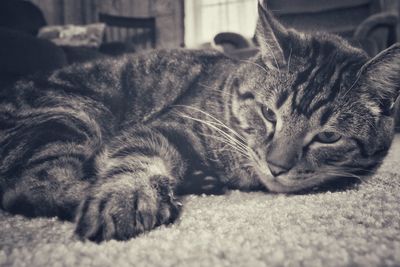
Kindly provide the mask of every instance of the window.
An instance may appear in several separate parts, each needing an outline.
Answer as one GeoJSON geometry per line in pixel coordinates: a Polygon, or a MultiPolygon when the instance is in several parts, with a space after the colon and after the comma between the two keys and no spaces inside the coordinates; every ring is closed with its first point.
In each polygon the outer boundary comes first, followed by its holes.
{"type": "Polygon", "coordinates": [[[212,42],[213,38],[217,33],[226,31],[239,33],[248,38],[250,38],[254,35],[257,18],[257,0],[185,0],[185,43],[187,47],[196,47],[205,43],[212,42]]]}

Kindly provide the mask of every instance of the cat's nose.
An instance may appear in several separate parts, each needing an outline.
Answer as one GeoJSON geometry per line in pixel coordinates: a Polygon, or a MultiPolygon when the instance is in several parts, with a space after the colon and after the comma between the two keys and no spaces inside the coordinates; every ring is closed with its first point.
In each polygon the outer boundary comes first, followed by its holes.
{"type": "Polygon", "coordinates": [[[268,165],[272,175],[277,176],[283,174],[287,172],[295,166],[300,156],[299,154],[301,150],[301,142],[293,137],[285,137],[276,138],[272,141],[267,150],[266,161],[268,165]]]}
{"type": "Polygon", "coordinates": [[[269,162],[268,161],[268,166],[270,171],[274,177],[275,177],[284,173],[288,172],[291,169],[283,166],[280,166],[276,164],[269,162]]]}

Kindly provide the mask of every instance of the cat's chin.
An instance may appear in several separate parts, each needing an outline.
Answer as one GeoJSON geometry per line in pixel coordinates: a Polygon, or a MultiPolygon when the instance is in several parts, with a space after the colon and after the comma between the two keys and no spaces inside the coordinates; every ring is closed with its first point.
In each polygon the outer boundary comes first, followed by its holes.
{"type": "Polygon", "coordinates": [[[254,168],[255,172],[253,174],[255,175],[255,179],[258,179],[270,192],[279,193],[300,193],[309,192],[309,190],[318,190],[320,186],[334,181],[339,177],[328,175],[322,172],[316,172],[310,175],[305,174],[294,171],[281,175],[274,177],[267,166],[263,166],[262,162],[260,164],[261,168],[254,168]]]}
{"type": "Polygon", "coordinates": [[[305,186],[293,186],[285,185],[272,178],[273,179],[263,179],[263,182],[269,191],[277,193],[291,193],[302,190],[306,188],[305,186]]]}
{"type": "Polygon", "coordinates": [[[322,179],[314,178],[302,179],[301,181],[292,179],[285,177],[277,177],[269,176],[263,179],[262,180],[263,184],[267,187],[269,191],[277,193],[293,193],[308,189],[310,189],[330,179],[326,179],[320,180],[322,179]]]}
{"type": "Polygon", "coordinates": [[[290,178],[286,176],[275,177],[271,174],[267,168],[263,168],[262,170],[256,169],[257,176],[261,182],[270,192],[281,193],[292,193],[300,191],[305,189],[310,188],[320,183],[316,178],[300,179],[302,180],[290,178]]]}

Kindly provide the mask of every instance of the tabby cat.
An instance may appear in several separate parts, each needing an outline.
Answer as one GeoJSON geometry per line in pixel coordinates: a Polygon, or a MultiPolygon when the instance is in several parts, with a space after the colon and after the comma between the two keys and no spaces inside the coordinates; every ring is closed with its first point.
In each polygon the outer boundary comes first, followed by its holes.
{"type": "Polygon", "coordinates": [[[370,60],[363,51],[351,46],[339,37],[320,33],[311,35],[283,28],[260,3],[257,31],[260,53],[250,60],[233,60],[215,51],[177,50],[152,52],[71,66],[42,77],[18,82],[12,89],[3,89],[1,94],[0,141],[0,187],[1,205],[4,210],[29,216],[58,216],[63,219],[76,219],[76,234],[85,239],[99,241],[112,239],[125,240],[162,224],[170,223],[176,219],[181,208],[176,194],[198,191],[216,192],[217,188],[232,188],[250,190],[266,187],[270,192],[295,192],[320,185],[333,179],[337,181],[371,174],[382,161],[391,143],[393,135],[393,104],[399,94],[400,80],[400,45],[394,45],[370,60]]]}

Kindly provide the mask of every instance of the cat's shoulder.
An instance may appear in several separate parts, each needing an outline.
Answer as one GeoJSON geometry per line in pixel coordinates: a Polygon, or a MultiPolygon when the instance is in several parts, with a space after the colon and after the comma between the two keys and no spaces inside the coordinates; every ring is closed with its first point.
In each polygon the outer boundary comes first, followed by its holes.
{"type": "Polygon", "coordinates": [[[131,53],[116,57],[109,57],[83,63],[79,63],[68,66],[61,70],[55,72],[57,75],[60,71],[65,77],[65,74],[72,74],[75,80],[79,76],[87,77],[89,75],[94,77],[105,76],[119,76],[121,72],[130,70],[142,74],[154,74],[168,72],[175,72],[179,73],[183,71],[189,74],[192,72],[196,73],[207,68],[211,68],[215,65],[226,65],[233,61],[224,54],[216,50],[209,49],[207,50],[198,50],[181,48],[179,49],[158,49],[145,51],[137,53],[131,53]]]}
{"type": "Polygon", "coordinates": [[[219,51],[214,49],[198,49],[176,48],[173,49],[158,49],[145,51],[138,53],[128,54],[124,56],[132,59],[138,58],[143,59],[158,59],[162,58],[166,59],[187,60],[215,60],[222,59],[226,58],[226,55],[219,51]]]}
{"type": "Polygon", "coordinates": [[[152,50],[144,52],[133,54],[128,54],[124,56],[120,59],[135,64],[142,64],[152,65],[152,64],[160,66],[164,64],[168,64],[170,66],[177,65],[182,66],[205,65],[209,65],[224,61],[233,61],[224,54],[219,51],[211,49],[197,49],[199,50],[191,49],[179,48],[177,49],[164,49],[152,50]]]}

